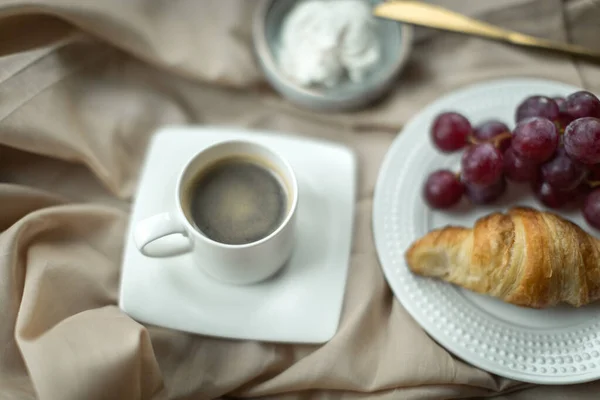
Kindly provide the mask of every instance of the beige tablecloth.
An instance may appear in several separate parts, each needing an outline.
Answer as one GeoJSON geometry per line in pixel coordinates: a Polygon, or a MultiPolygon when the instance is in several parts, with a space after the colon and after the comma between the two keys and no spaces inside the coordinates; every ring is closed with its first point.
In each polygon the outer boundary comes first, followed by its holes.
{"type": "MultiPolygon", "coordinates": [[[[373,189],[380,162],[399,129],[418,110],[442,94],[469,83],[497,77],[531,76],[555,79],[600,92],[600,68],[573,61],[457,35],[420,30],[410,62],[389,98],[374,107],[357,113],[320,114],[302,110],[281,100],[265,83],[252,54],[250,31],[254,1],[142,0],[4,0],[0,2],[0,264],[0,399],[209,399],[218,397],[352,399],[439,399],[492,396],[515,399],[598,398],[600,383],[558,387],[539,387],[499,378],[458,360],[428,337],[393,297],[381,274],[372,239],[370,223],[373,189]],[[233,124],[326,138],[353,146],[360,156],[359,193],[351,264],[342,319],[337,336],[323,346],[297,346],[207,338],[139,324],[117,309],[120,259],[130,203],[150,135],[161,123],[233,124]]],[[[450,7],[523,32],[597,47],[600,34],[600,1],[587,0],[436,1],[450,7]]]]}

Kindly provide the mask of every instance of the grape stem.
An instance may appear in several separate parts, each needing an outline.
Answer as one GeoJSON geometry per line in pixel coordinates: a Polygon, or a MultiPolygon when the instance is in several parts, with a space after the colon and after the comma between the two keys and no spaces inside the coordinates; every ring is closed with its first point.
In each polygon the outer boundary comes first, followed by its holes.
{"type": "Polygon", "coordinates": [[[469,135],[468,140],[471,144],[479,144],[483,143],[490,142],[497,148],[499,148],[500,144],[505,140],[512,137],[512,133],[508,131],[497,135],[490,139],[481,141],[477,140],[473,135],[469,135]]]}
{"type": "Polygon", "coordinates": [[[593,188],[600,186],[600,181],[586,180],[587,185],[593,188]]]}

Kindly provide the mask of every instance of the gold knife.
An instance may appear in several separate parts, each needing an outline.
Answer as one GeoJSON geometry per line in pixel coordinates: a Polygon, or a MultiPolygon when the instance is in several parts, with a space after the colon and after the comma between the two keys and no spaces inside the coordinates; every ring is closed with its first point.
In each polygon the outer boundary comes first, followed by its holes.
{"type": "Polygon", "coordinates": [[[577,45],[538,38],[498,27],[437,6],[417,1],[401,0],[393,0],[380,3],[372,10],[375,16],[421,26],[471,35],[527,47],[535,48],[582,57],[596,61],[600,61],[600,51],[596,51],[577,45]]]}

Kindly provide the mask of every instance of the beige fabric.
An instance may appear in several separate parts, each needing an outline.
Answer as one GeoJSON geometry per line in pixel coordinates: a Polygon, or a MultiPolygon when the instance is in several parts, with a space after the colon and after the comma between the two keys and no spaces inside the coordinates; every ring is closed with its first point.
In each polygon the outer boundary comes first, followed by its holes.
{"type": "MultiPolygon", "coordinates": [[[[560,387],[534,387],[495,377],[456,359],[426,335],[392,296],[379,268],[370,230],[372,194],[380,162],[399,128],[422,107],[440,95],[465,84],[496,77],[535,76],[560,80],[600,92],[599,67],[457,35],[421,30],[409,65],[388,98],[371,108],[355,113],[320,114],[294,108],[268,89],[252,55],[250,32],[253,1],[144,0],[3,0],[0,7],[0,238],[0,399],[209,399],[224,396],[238,397],[346,399],[439,399],[489,396],[504,392],[499,398],[522,399],[597,398],[600,383],[560,387]],[[154,129],[165,123],[235,124],[326,138],[353,146],[360,156],[359,195],[350,274],[339,333],[324,346],[292,346],[207,338],[139,324],[118,310],[117,303],[120,259],[130,203],[148,140],[154,129]]],[[[504,26],[534,34],[598,47],[600,3],[592,0],[436,1],[504,26]]]]}

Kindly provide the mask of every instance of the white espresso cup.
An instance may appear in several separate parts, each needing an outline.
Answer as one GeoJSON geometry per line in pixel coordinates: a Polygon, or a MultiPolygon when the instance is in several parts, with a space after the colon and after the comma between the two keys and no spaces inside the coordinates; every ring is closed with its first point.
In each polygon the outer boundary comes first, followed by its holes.
{"type": "MultiPolygon", "coordinates": [[[[223,282],[235,284],[249,284],[264,280],[278,271],[290,257],[295,244],[296,214],[298,199],[298,188],[294,171],[285,159],[268,148],[252,142],[236,140],[218,143],[202,150],[187,163],[179,177],[176,187],[174,208],[138,221],[134,226],[133,239],[140,252],[149,257],[170,257],[173,253],[168,244],[159,250],[148,251],[147,246],[171,235],[183,235],[189,243],[186,251],[190,252],[196,265],[214,278],[223,282]],[[230,244],[212,239],[201,230],[194,221],[192,207],[194,186],[203,173],[218,163],[237,158],[249,159],[265,168],[275,176],[285,193],[285,214],[279,219],[280,223],[273,231],[251,242],[240,244],[230,244]]],[[[227,204],[231,204],[232,198],[227,196],[227,204]]]]}

